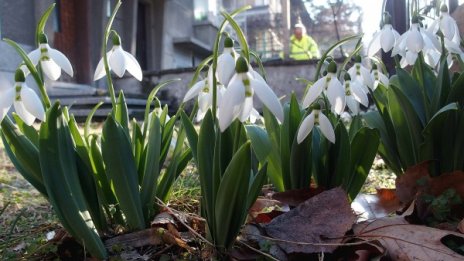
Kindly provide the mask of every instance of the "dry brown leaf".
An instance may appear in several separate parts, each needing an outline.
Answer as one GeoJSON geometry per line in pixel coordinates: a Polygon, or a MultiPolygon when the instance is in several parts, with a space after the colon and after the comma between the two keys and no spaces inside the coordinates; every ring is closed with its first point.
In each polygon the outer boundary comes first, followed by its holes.
{"type": "Polygon", "coordinates": [[[464,233],[464,219],[459,222],[461,223],[459,223],[457,228],[459,232],[464,233]]]}
{"type": "Polygon", "coordinates": [[[332,252],[338,247],[332,243],[340,243],[344,235],[352,226],[356,220],[356,217],[351,209],[346,192],[340,188],[335,188],[319,194],[304,202],[294,209],[277,217],[264,227],[268,235],[278,240],[277,243],[282,249],[288,253],[303,253],[332,252]]]}
{"type": "Polygon", "coordinates": [[[309,187],[308,188],[289,190],[282,192],[273,193],[272,198],[279,201],[284,204],[288,204],[290,206],[295,207],[309,199],[319,194],[325,190],[321,188],[317,188],[309,187]]]}
{"type": "Polygon", "coordinates": [[[429,188],[427,190],[428,193],[434,196],[438,196],[448,189],[454,189],[461,198],[464,199],[464,172],[460,171],[456,171],[454,172],[440,175],[431,179],[429,188]]]}
{"type": "Polygon", "coordinates": [[[412,225],[406,222],[403,217],[398,217],[394,218],[385,218],[376,220],[372,222],[365,222],[357,224],[352,228],[356,237],[367,240],[379,240],[385,247],[393,260],[447,260],[451,261],[463,260],[464,256],[459,255],[443,245],[440,241],[446,235],[450,235],[463,236],[458,233],[450,232],[424,226],[412,225]]]}
{"type": "Polygon", "coordinates": [[[414,200],[421,187],[425,184],[430,180],[429,171],[429,161],[425,161],[415,166],[408,168],[404,174],[400,176],[396,179],[396,193],[400,201],[404,203],[408,203],[414,200]]]}
{"type": "Polygon", "coordinates": [[[359,216],[358,221],[362,221],[376,219],[384,217],[396,212],[397,210],[401,208],[401,204],[398,198],[396,197],[394,189],[378,189],[376,194],[359,194],[352,203],[352,207],[359,216]]]}

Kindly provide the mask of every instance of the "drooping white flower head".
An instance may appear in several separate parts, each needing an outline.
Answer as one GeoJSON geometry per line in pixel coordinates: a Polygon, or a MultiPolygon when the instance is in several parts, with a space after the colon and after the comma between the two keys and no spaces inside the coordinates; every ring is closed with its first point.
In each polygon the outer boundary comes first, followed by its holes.
{"type": "Polygon", "coordinates": [[[324,91],[331,105],[331,110],[340,115],[344,111],[346,103],[345,92],[341,83],[338,79],[336,75],[336,70],[337,70],[335,62],[331,61],[327,69],[327,75],[323,76],[313,84],[305,95],[303,99],[303,107],[308,108],[324,91]]]}
{"type": "Polygon", "coordinates": [[[313,107],[311,113],[304,119],[299,127],[297,135],[297,140],[298,144],[302,143],[313,129],[315,125],[320,129],[321,133],[332,143],[335,143],[336,138],[333,127],[329,120],[322,112],[319,105],[317,103],[312,106],[313,107]]]}
{"type": "Polygon", "coordinates": [[[355,62],[351,68],[347,71],[350,76],[352,81],[357,81],[362,87],[366,93],[368,92],[368,88],[369,88],[373,89],[374,85],[374,81],[369,71],[362,63],[362,59],[360,55],[355,56],[355,62]]]}
{"type": "Polygon", "coordinates": [[[374,82],[374,89],[373,87],[374,91],[378,86],[380,84],[385,85],[383,86],[388,87],[389,82],[389,78],[379,70],[376,64],[374,63],[372,67],[371,76],[373,78],[374,82]]]}
{"type": "Polygon", "coordinates": [[[228,86],[223,95],[224,97],[219,105],[218,112],[219,127],[222,132],[226,130],[231,123],[236,119],[238,119],[243,122],[249,118],[253,109],[253,99],[255,92],[256,95],[261,101],[275,116],[280,122],[283,122],[283,109],[278,98],[261,76],[252,70],[251,71],[247,61],[242,57],[238,57],[236,64],[236,72],[230,81],[228,86]]]}
{"type": "Polygon", "coordinates": [[[418,17],[414,16],[412,19],[410,29],[400,36],[400,37],[397,41],[397,43],[392,52],[392,56],[399,54],[403,57],[400,62],[401,67],[405,67],[409,65],[413,65],[418,57],[419,52],[423,52],[426,63],[433,67],[435,67],[439,60],[440,54],[440,45],[437,38],[431,33],[420,26],[418,17]]]}
{"type": "Polygon", "coordinates": [[[393,49],[397,40],[400,36],[398,32],[392,27],[390,14],[386,12],[384,15],[384,23],[381,30],[375,33],[368,47],[368,56],[373,57],[381,48],[384,52],[388,52],[393,49]]]}
{"type": "Polygon", "coordinates": [[[71,63],[65,55],[59,51],[50,47],[48,43],[48,39],[46,35],[42,33],[39,37],[39,47],[33,51],[28,54],[28,56],[32,63],[36,66],[40,63],[42,69],[45,75],[52,80],[57,80],[61,75],[62,68],[68,75],[73,76],[73,69],[71,63]]]}
{"type": "Polygon", "coordinates": [[[14,86],[10,86],[5,90],[0,93],[0,121],[2,121],[8,112],[11,106],[14,105],[15,110],[19,117],[29,126],[33,124],[36,118],[42,121],[46,120],[45,119],[45,114],[43,106],[40,99],[34,91],[26,85],[24,72],[20,69],[17,69],[15,75],[15,82],[14,86]]]}
{"type": "Polygon", "coordinates": [[[345,74],[344,79],[345,77],[344,85],[345,89],[346,101],[348,107],[352,113],[356,115],[359,114],[360,111],[359,104],[365,105],[363,106],[367,107],[368,105],[368,98],[362,87],[358,81],[351,81],[351,78],[349,74],[345,74]]]}
{"type": "MultiPolygon", "coordinates": [[[[133,55],[123,49],[121,45],[121,39],[117,33],[113,32],[113,46],[111,50],[107,52],[108,65],[110,70],[114,72],[117,76],[121,78],[124,74],[126,70],[139,81],[142,81],[143,76],[141,68],[139,64],[133,55]]],[[[94,74],[94,81],[98,80],[105,76],[106,74],[103,58],[102,57],[98,64],[94,74]]]]}
{"type": "Polygon", "coordinates": [[[451,41],[458,45],[460,44],[461,39],[458,26],[454,18],[449,15],[448,8],[446,5],[442,5],[441,8],[441,14],[439,18],[434,21],[428,29],[428,31],[434,34],[435,34],[440,30],[443,34],[444,37],[449,41],[451,41]]]}
{"type": "MultiPolygon", "coordinates": [[[[212,106],[213,92],[212,87],[213,89],[213,78],[212,67],[210,67],[208,71],[207,78],[200,81],[196,83],[189,89],[184,97],[183,102],[187,102],[195,97],[198,97],[198,105],[199,107],[196,118],[197,121],[201,121],[204,117],[206,113],[212,106]]],[[[225,90],[224,86],[220,84],[217,84],[217,105],[221,102],[223,94],[225,90]]]]}
{"type": "Polygon", "coordinates": [[[238,55],[236,53],[234,49],[234,44],[232,38],[226,37],[224,41],[224,49],[222,54],[218,56],[217,67],[216,72],[218,81],[225,86],[227,86],[235,72],[235,60],[238,55]]]}

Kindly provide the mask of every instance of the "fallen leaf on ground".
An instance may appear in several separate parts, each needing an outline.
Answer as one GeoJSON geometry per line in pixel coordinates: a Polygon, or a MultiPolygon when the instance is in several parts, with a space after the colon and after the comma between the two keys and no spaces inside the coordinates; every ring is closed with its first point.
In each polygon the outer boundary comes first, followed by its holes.
{"type": "Polygon", "coordinates": [[[370,222],[365,222],[357,224],[353,227],[354,236],[366,240],[379,240],[387,250],[390,257],[394,260],[447,260],[451,261],[458,260],[463,260],[464,256],[459,255],[441,243],[440,240],[447,235],[454,235],[458,236],[460,234],[419,225],[412,225],[406,222],[403,217],[396,217],[394,218],[386,218],[380,219],[370,222]]]}
{"type": "Polygon", "coordinates": [[[289,190],[282,192],[273,193],[272,198],[279,201],[283,204],[286,204],[292,207],[295,207],[309,199],[319,194],[325,190],[321,188],[317,188],[309,187],[308,188],[289,190]]]}
{"type": "Polygon", "coordinates": [[[461,223],[459,223],[457,228],[459,232],[464,233],[464,219],[459,222],[461,223]]]}
{"type": "Polygon", "coordinates": [[[332,257],[331,260],[344,260],[357,261],[378,260],[382,260],[386,255],[386,250],[383,246],[379,241],[368,241],[360,240],[362,241],[356,240],[358,241],[350,241],[345,243],[357,243],[354,245],[347,245],[337,248],[332,257]]]}
{"type": "Polygon", "coordinates": [[[278,245],[287,253],[302,253],[333,252],[338,246],[333,243],[341,243],[343,237],[356,221],[356,217],[350,206],[346,192],[339,187],[323,192],[309,199],[290,211],[277,217],[264,227],[268,235],[275,239],[278,245]]]}
{"type": "Polygon", "coordinates": [[[359,194],[352,203],[351,206],[358,216],[358,222],[368,220],[376,219],[384,217],[394,213],[402,207],[401,203],[396,196],[394,189],[378,189],[376,194],[359,194]]]}
{"type": "Polygon", "coordinates": [[[396,193],[400,201],[404,203],[408,203],[414,200],[421,187],[423,187],[430,180],[429,171],[429,161],[426,161],[411,167],[406,170],[405,173],[400,176],[396,179],[396,193]]]}
{"type": "Polygon", "coordinates": [[[267,239],[264,233],[259,225],[246,224],[242,231],[242,235],[244,239],[254,245],[258,245],[261,250],[267,252],[267,253],[281,261],[287,260],[287,255],[283,251],[277,244],[277,243],[271,240],[267,239]]]}

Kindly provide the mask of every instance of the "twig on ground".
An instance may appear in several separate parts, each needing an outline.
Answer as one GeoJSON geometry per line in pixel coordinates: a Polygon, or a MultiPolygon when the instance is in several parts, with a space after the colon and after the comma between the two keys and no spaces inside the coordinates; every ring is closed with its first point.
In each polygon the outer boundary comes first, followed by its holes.
{"type": "Polygon", "coordinates": [[[157,200],[159,205],[167,209],[167,211],[175,217],[176,217],[179,222],[183,225],[193,234],[209,245],[214,247],[214,244],[213,244],[201,235],[188,225],[179,218],[177,218],[174,210],[168,206],[158,198],[155,199],[157,200]]]}
{"type": "Polygon", "coordinates": [[[279,261],[279,260],[275,258],[271,255],[260,250],[253,247],[241,240],[238,240],[238,244],[239,243],[243,245],[251,250],[268,258],[272,260],[274,260],[279,261]]]}

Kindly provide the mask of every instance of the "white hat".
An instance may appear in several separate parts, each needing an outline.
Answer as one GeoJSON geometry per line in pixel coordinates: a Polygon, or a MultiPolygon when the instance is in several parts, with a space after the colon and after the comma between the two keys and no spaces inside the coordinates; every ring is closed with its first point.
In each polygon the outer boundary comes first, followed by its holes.
{"type": "Polygon", "coordinates": [[[297,23],[297,25],[296,23],[294,27],[296,28],[300,28],[305,29],[305,26],[301,23],[297,23]]]}

